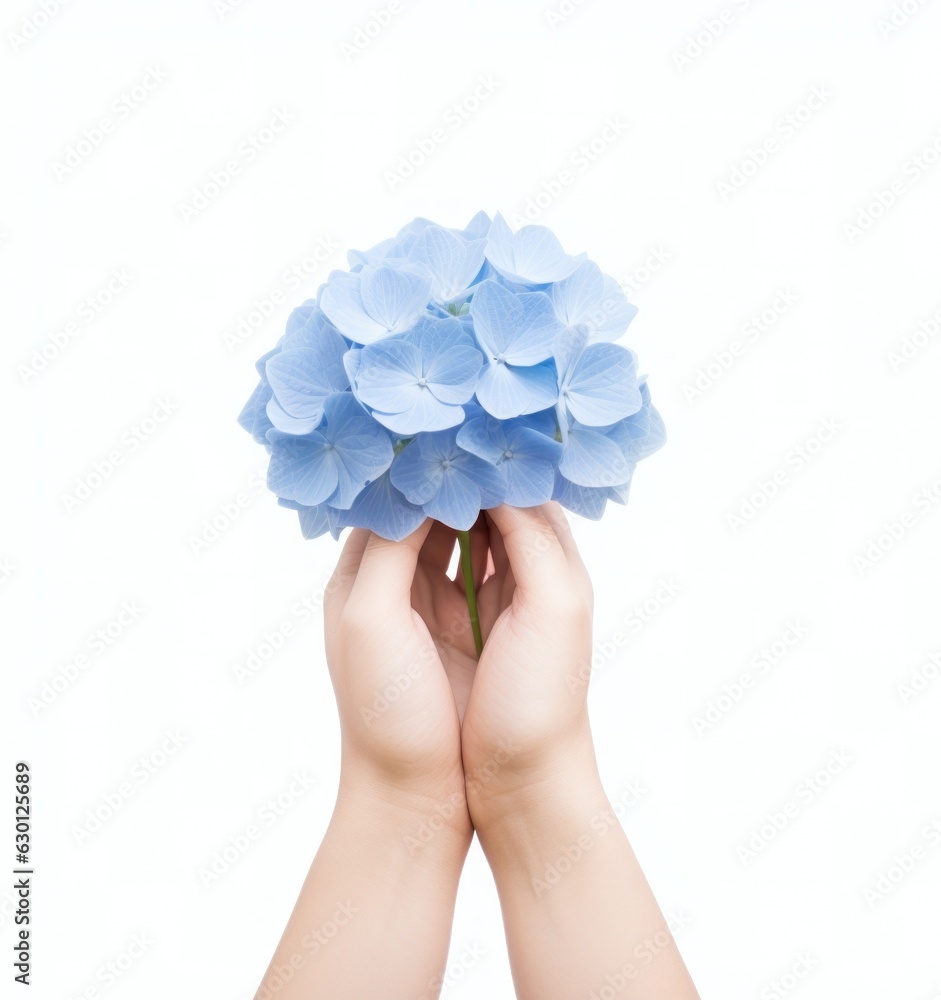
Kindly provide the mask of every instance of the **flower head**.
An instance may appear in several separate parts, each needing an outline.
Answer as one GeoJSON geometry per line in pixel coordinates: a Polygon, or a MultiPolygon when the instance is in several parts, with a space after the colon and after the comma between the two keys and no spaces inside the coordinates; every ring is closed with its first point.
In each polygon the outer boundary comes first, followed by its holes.
{"type": "Polygon", "coordinates": [[[403,538],[430,516],[462,531],[470,527],[481,511],[504,502],[527,507],[553,499],[587,517],[600,517],[608,500],[625,503],[637,462],[664,444],[663,425],[638,374],[633,351],[612,342],[625,332],[636,311],[616,282],[585,257],[568,255],[550,229],[527,225],[514,234],[502,217],[478,213],[464,229],[445,227],[416,218],[390,239],[349,255],[350,271],[333,271],[316,295],[292,311],[283,338],[257,364],[260,381],[240,414],[239,423],[271,453],[268,482],[283,506],[297,511],[306,538],[363,526],[391,539],[403,538]]]}

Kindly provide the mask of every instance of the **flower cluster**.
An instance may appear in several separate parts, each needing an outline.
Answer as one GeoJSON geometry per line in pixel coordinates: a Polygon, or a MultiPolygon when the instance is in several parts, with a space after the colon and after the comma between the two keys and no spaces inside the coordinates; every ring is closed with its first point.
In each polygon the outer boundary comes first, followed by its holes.
{"type": "Polygon", "coordinates": [[[553,499],[583,516],[599,519],[608,500],[625,503],[636,462],[662,446],[665,430],[630,350],[613,343],[626,329],[636,312],[617,283],[583,255],[569,256],[549,229],[531,224],[513,233],[502,217],[479,213],[464,230],[447,229],[420,218],[371,250],[350,253],[350,271],[333,271],[314,298],[295,309],[277,346],[256,363],[261,380],[241,414],[239,423],[270,451],[268,484],[283,506],[297,510],[307,538],[357,525],[398,541],[431,517],[459,530],[469,529],[482,510],[499,505],[533,506],[553,499]]]}

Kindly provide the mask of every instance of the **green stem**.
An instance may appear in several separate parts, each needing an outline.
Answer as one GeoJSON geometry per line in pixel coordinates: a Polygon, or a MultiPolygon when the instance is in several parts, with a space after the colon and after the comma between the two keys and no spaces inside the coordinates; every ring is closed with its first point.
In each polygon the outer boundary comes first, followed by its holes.
{"type": "Polygon", "coordinates": [[[477,656],[479,659],[483,648],[483,642],[478,613],[473,570],[471,559],[470,536],[468,531],[457,531],[461,556],[461,563],[463,574],[468,608],[477,656]]]}

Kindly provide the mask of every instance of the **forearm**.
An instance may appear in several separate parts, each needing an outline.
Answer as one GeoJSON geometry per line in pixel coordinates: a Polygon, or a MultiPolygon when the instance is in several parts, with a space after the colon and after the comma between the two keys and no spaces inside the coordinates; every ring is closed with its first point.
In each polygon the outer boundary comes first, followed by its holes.
{"type": "Polygon", "coordinates": [[[358,778],[343,778],[334,815],[312,865],[287,926],[255,1000],[359,1000],[370,995],[392,1000],[417,1000],[435,997],[445,967],[459,877],[471,837],[470,824],[437,824],[429,837],[428,819],[438,802],[427,802],[414,795],[400,796],[392,789],[358,778]]]}
{"type": "Polygon", "coordinates": [[[590,743],[565,754],[544,774],[513,794],[517,808],[503,808],[497,800],[472,813],[482,846],[493,870],[502,905],[512,968],[518,996],[523,1000],[588,1000],[616,991],[619,1000],[694,1000],[698,997],[662,913],[600,783],[590,743]]]}

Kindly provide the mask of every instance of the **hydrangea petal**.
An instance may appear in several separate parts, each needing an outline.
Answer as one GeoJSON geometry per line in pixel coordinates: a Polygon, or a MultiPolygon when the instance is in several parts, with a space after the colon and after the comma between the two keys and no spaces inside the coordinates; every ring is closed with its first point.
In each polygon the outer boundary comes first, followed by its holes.
{"type": "Polygon", "coordinates": [[[443,430],[460,424],[464,418],[464,409],[459,405],[453,405],[440,401],[432,391],[430,386],[413,385],[402,390],[400,397],[401,411],[393,413],[386,413],[377,409],[372,411],[375,419],[399,436],[411,436],[423,432],[433,432],[443,430]]]}
{"type": "Polygon", "coordinates": [[[566,278],[552,285],[550,295],[556,315],[563,324],[571,326],[584,322],[586,316],[593,307],[597,305],[604,295],[604,278],[600,269],[595,263],[587,260],[579,265],[573,273],[566,278]]]}
{"type": "Polygon", "coordinates": [[[322,421],[322,408],[311,417],[296,418],[285,412],[279,405],[275,397],[271,396],[267,402],[266,415],[272,427],[281,432],[296,435],[305,435],[316,429],[322,421]]]}
{"type": "Polygon", "coordinates": [[[423,265],[432,276],[431,296],[438,302],[447,302],[457,297],[462,297],[482,266],[485,258],[486,239],[469,241],[440,226],[430,225],[416,238],[409,251],[408,258],[423,265]]]}
{"type": "Polygon", "coordinates": [[[320,307],[334,326],[345,336],[353,341],[364,344],[371,343],[387,335],[388,331],[385,325],[372,318],[366,311],[361,292],[361,287],[364,270],[358,273],[336,271],[331,273],[320,298],[320,307]]]}
{"type": "Polygon", "coordinates": [[[361,295],[363,304],[370,317],[383,326],[384,333],[399,333],[410,329],[424,311],[427,304],[432,282],[431,275],[423,269],[402,266],[368,265],[362,271],[361,295]]]}
{"type": "Polygon", "coordinates": [[[547,227],[532,225],[523,226],[517,233],[513,233],[501,215],[496,214],[488,235],[487,258],[496,270],[507,279],[525,284],[540,284],[559,281],[569,276],[578,266],[585,256],[573,257],[566,254],[557,238],[547,227]]]}
{"type": "Polygon", "coordinates": [[[628,466],[617,444],[599,430],[577,424],[569,428],[564,441],[559,470],[566,478],[577,485],[599,487],[624,482],[628,476],[628,466]]]}
{"type": "Polygon", "coordinates": [[[492,415],[501,419],[508,419],[545,409],[555,404],[558,397],[557,373],[553,362],[549,361],[539,365],[518,368],[507,364],[492,363],[485,366],[477,387],[477,397],[482,406],[492,415]]]}
{"type": "Polygon", "coordinates": [[[475,523],[481,509],[481,494],[475,482],[454,467],[444,471],[437,492],[423,505],[427,515],[457,530],[467,530],[475,523]]]}
{"type": "Polygon", "coordinates": [[[402,338],[392,338],[367,346],[361,351],[355,378],[356,395],[368,406],[385,411],[399,412],[399,404],[403,399],[403,389],[417,386],[422,370],[420,349],[413,343],[402,338]]]}
{"type": "Polygon", "coordinates": [[[637,307],[629,301],[619,283],[609,276],[604,276],[604,292],[599,302],[585,314],[583,321],[591,331],[592,342],[615,340],[625,332],[637,313],[637,307]]]}
{"type": "Polygon", "coordinates": [[[475,291],[471,304],[470,313],[479,342],[490,357],[518,365],[533,365],[551,357],[553,341],[562,329],[556,317],[549,297],[541,292],[529,292],[517,295],[493,279],[488,279],[480,284],[475,291]]]}
{"type": "Polygon", "coordinates": [[[326,328],[309,346],[283,350],[267,362],[266,375],[278,404],[285,413],[297,419],[312,419],[319,423],[326,397],[349,387],[349,382],[343,363],[343,357],[347,350],[346,343],[338,333],[326,328]]]}
{"type": "Polygon", "coordinates": [[[266,434],[273,427],[266,411],[267,402],[271,397],[271,389],[265,382],[260,381],[246,403],[239,415],[238,422],[252,437],[258,443],[268,445],[266,434]]]}
{"type": "Polygon", "coordinates": [[[580,423],[596,426],[609,425],[638,411],[643,403],[637,382],[633,354],[621,346],[605,342],[589,345],[579,357],[572,371],[562,382],[562,396],[570,413],[580,423]]]}
{"type": "Polygon", "coordinates": [[[366,528],[392,541],[399,541],[411,534],[425,521],[426,515],[421,506],[409,502],[400,491],[392,485],[389,471],[365,487],[348,510],[336,512],[333,517],[339,527],[353,527],[366,528]]]}
{"type": "Polygon", "coordinates": [[[646,384],[641,384],[640,389],[643,405],[641,409],[609,428],[607,433],[620,447],[626,460],[636,462],[651,455],[666,443],[666,431],[662,418],[650,401],[650,394],[646,384]]]}
{"type": "Polygon", "coordinates": [[[443,473],[440,463],[429,462],[422,452],[421,445],[422,438],[416,438],[395,458],[390,471],[391,482],[411,503],[424,504],[437,493],[443,473]]]}
{"type": "Polygon", "coordinates": [[[267,480],[269,488],[281,497],[294,500],[306,506],[316,506],[332,495],[338,484],[338,471],[335,455],[325,438],[316,432],[308,437],[284,436],[273,430],[269,436],[272,448],[267,480]]]}
{"type": "Polygon", "coordinates": [[[562,474],[557,472],[554,491],[552,498],[558,502],[564,507],[584,517],[594,520],[600,520],[604,512],[609,495],[608,489],[604,488],[579,486],[566,479],[562,474]]]}

